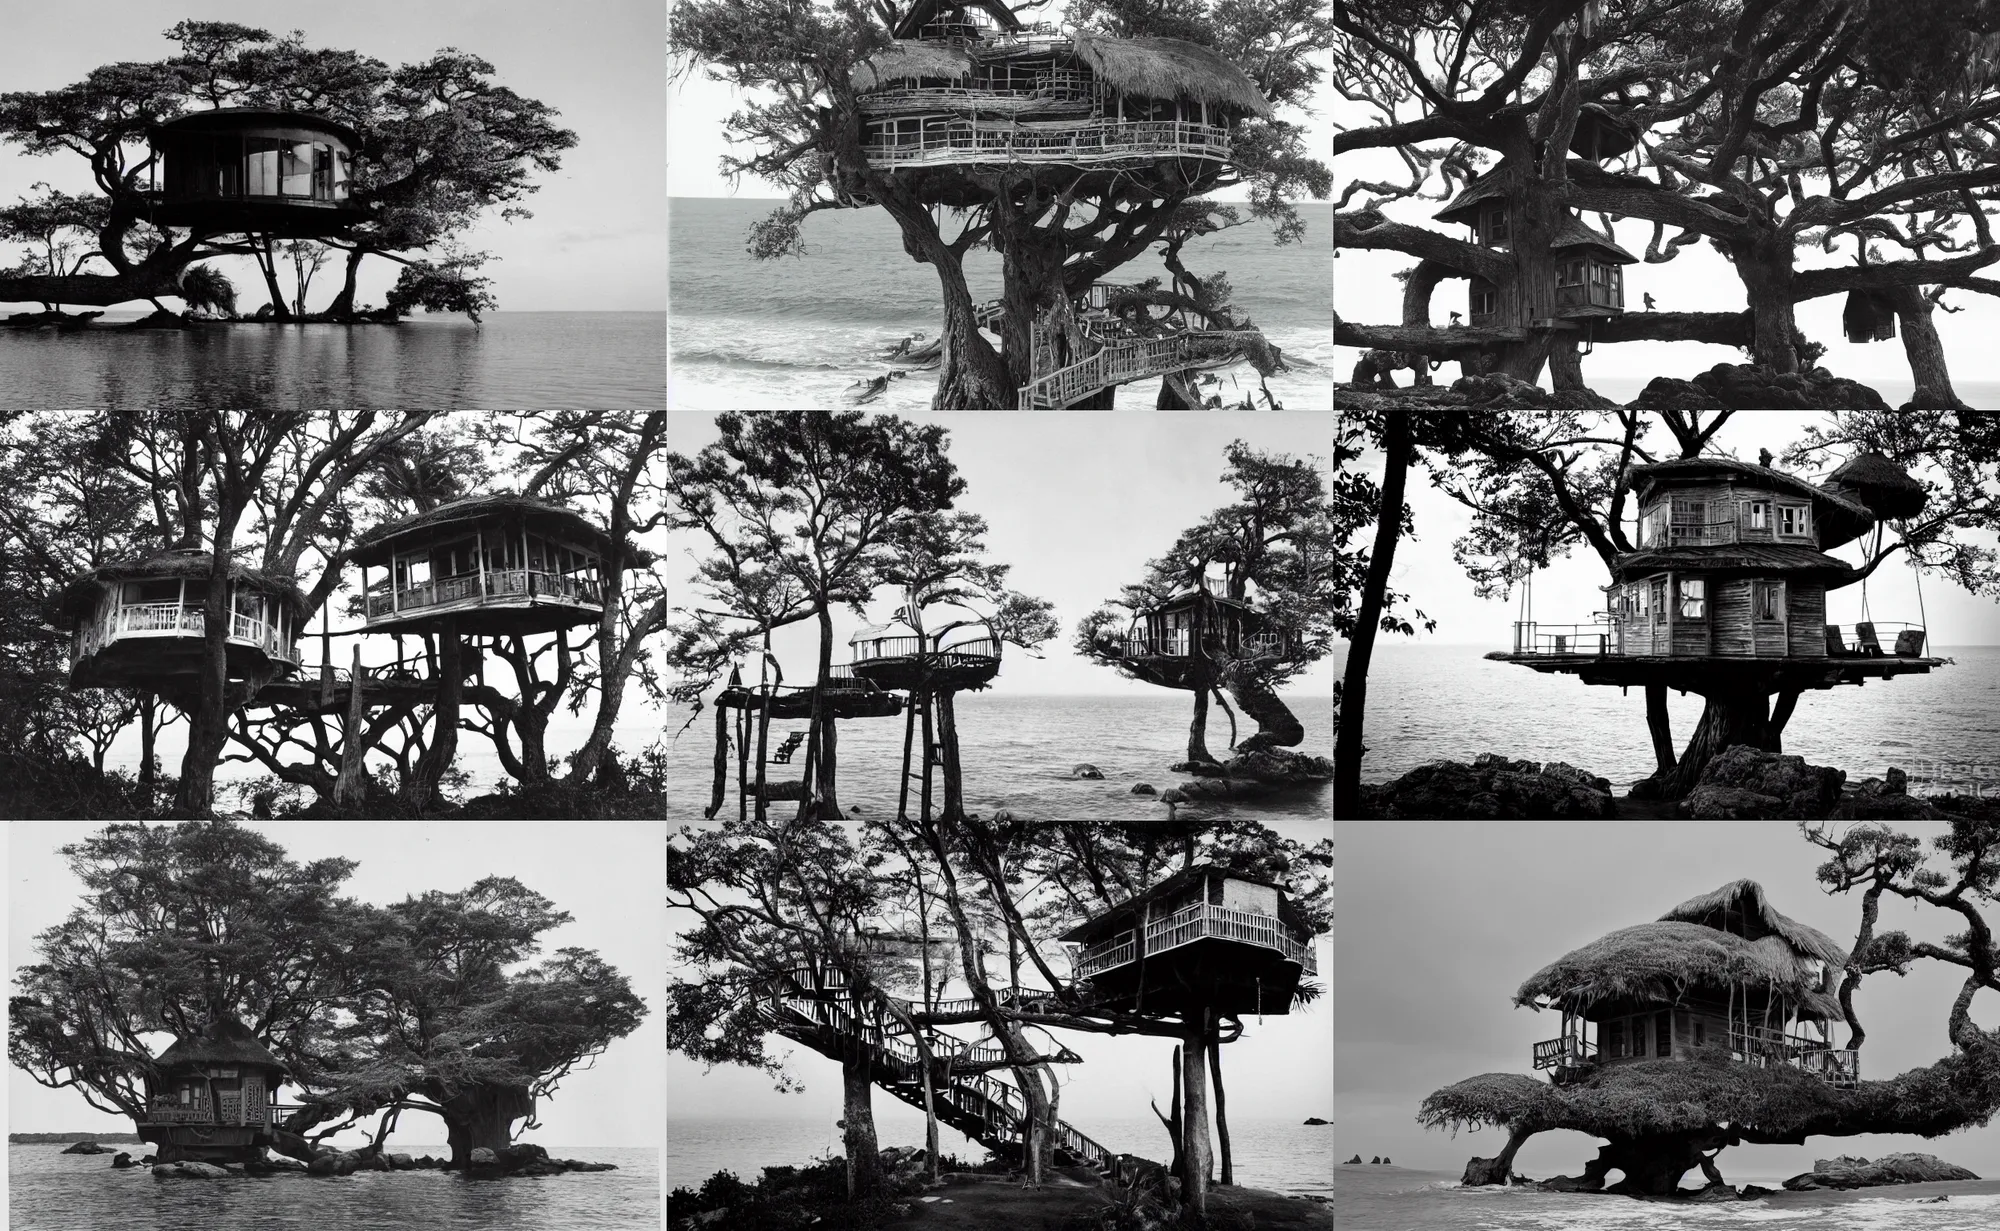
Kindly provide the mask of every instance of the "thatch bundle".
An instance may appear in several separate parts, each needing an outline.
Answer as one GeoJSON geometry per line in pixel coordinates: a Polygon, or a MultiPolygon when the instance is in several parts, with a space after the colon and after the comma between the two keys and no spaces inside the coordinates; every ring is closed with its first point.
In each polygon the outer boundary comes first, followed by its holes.
{"type": "MultiPolygon", "coordinates": [[[[97,604],[101,585],[130,581],[189,579],[207,580],[212,570],[212,553],[202,549],[174,549],[107,563],[72,580],[63,590],[59,602],[59,612],[67,627],[88,616],[97,604]]],[[[282,600],[296,617],[304,618],[306,598],[293,579],[232,562],[227,572],[231,580],[282,600]]]]}
{"type": "Polygon", "coordinates": [[[1826,486],[1860,503],[1882,518],[1902,518],[1914,516],[1928,503],[1924,487],[1903,469],[1879,453],[1870,452],[1856,456],[1834,471],[1826,481],[1826,486]]]}
{"type": "Polygon", "coordinates": [[[1693,989],[1724,993],[1733,985],[1766,988],[1799,1005],[1798,1016],[1809,1019],[1839,1019],[1842,1015],[1837,1001],[1824,990],[1823,954],[1798,948],[1776,933],[1754,940],[1691,922],[1664,921],[1623,928],[1569,953],[1530,977],[1518,990],[1514,1003],[1529,1006],[1545,1000],[1584,1010],[1601,1001],[1621,999],[1672,1003],[1693,989]]]}
{"type": "Polygon", "coordinates": [[[954,81],[969,78],[972,68],[971,59],[964,49],[940,44],[904,40],[897,42],[856,65],[850,72],[850,84],[858,91],[876,90],[900,80],[938,79],[954,81]]]}
{"type": "Polygon", "coordinates": [[[1204,100],[1210,105],[1269,118],[1272,108],[1241,68],[1213,49],[1183,40],[1164,38],[1118,38],[1081,32],[1075,40],[1076,54],[1102,81],[1125,94],[1160,100],[1204,100]]]}

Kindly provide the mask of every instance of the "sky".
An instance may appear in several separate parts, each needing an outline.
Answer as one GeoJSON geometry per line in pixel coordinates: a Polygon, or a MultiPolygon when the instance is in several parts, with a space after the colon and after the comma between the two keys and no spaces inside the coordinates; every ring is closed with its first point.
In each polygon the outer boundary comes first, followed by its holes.
{"type": "MultiPolygon", "coordinates": [[[[1659,311],[1742,311],[1748,303],[1732,263],[1705,242],[1683,247],[1673,261],[1625,267],[1627,312],[1641,310],[1643,295],[1651,293],[1659,311]]],[[[1746,353],[1734,347],[1694,342],[1635,342],[1603,347],[1581,360],[1585,384],[1620,401],[1631,401],[1654,375],[1689,378],[1720,363],[1747,363],[1746,353]]],[[[1807,337],[1828,347],[1817,363],[1835,374],[1878,387],[1894,405],[1906,398],[1912,382],[1901,336],[1885,342],[1847,342],[1840,323],[1844,294],[1805,301],[1795,307],[1796,323],[1807,337]]],[[[2000,382],[2000,355],[1988,344],[2000,321],[2000,298],[1958,291],[1945,297],[1947,308],[1933,314],[1958,392],[1978,405],[1996,404],[2000,388],[1972,389],[1972,382],[2000,382]]],[[[1416,259],[1402,252],[1342,249],[1335,260],[1335,310],[1344,322],[1387,326],[1401,324],[1402,285],[1393,275],[1414,265],[1416,259]]],[[[1408,169],[1395,151],[1364,150],[1342,155],[1334,161],[1335,200],[1355,180],[1408,183],[1408,169]]],[[[1393,202],[1382,209],[1391,220],[1426,227],[1456,240],[1467,239],[1467,229],[1433,221],[1445,198],[1393,202]]],[[[1458,278],[1441,283],[1432,296],[1430,318],[1434,326],[1447,326],[1450,311],[1467,312],[1467,282],[1458,278]]],[[[1616,240],[1634,255],[1643,256],[1654,232],[1651,222],[1629,219],[1612,224],[1616,240]]],[[[1853,244],[1847,241],[1835,256],[1806,245],[1797,255],[1800,270],[1853,263],[1853,244]]],[[[1334,117],[1349,127],[1373,126],[1373,111],[1335,98],[1334,117]]],[[[1344,379],[1362,353],[1356,348],[1336,347],[1335,360],[1344,379]]],[[[1447,363],[1432,376],[1441,385],[1461,376],[1457,363],[1447,363]]],[[[1362,190],[1344,208],[1359,209],[1376,195],[1362,190]]],[[[1604,220],[1592,213],[1587,220],[1601,230],[1604,220]]],[[[1406,370],[1395,376],[1405,386],[1412,378],[1406,370]]],[[[1426,147],[1442,151],[1446,143],[1434,142],[1426,147]]],[[[1539,383],[1550,388],[1546,369],[1539,383]]]]}
{"type": "MultiPolygon", "coordinates": [[[[1472,512],[1432,486],[1423,468],[1411,470],[1406,498],[1413,514],[1417,537],[1398,542],[1389,588],[1412,596],[1410,604],[1438,621],[1436,632],[1397,639],[1398,644],[1484,644],[1496,649],[1509,647],[1521,594],[1487,600],[1476,598],[1462,566],[1452,559],[1452,542],[1470,528],[1472,512]]],[[[1921,623],[1926,614],[1933,646],[2000,645],[2000,600],[1972,595],[1935,572],[1923,578],[1921,612],[1915,578],[1899,551],[1867,579],[1866,592],[1870,613],[1879,620],[1921,623]]],[[[1549,624],[1590,623],[1591,612],[1602,611],[1608,575],[1600,557],[1584,544],[1533,577],[1534,619],[1549,624]]],[[[1825,422],[1821,411],[1760,411],[1735,413],[1704,450],[1754,463],[1762,447],[1778,455],[1811,424],[1825,422]]],[[[1828,594],[1828,622],[1848,625],[1862,619],[1863,586],[1856,584],[1828,594]]],[[[1655,421],[1644,440],[1670,454],[1677,452],[1671,435],[1655,421]]],[[[1867,557],[1859,540],[1828,553],[1858,567],[1867,557]]],[[[1379,481],[1383,457],[1376,451],[1360,463],[1379,481]]],[[[1968,540],[1992,548],[2000,538],[1990,532],[1972,532],[1968,540]]],[[[1627,535],[1635,535],[1637,506],[1628,501],[1627,535]]],[[[1803,477],[1817,480],[1823,474],[1806,471],[1803,477]]],[[[1844,458],[1824,466],[1829,474],[1844,458]]],[[[1891,529],[1884,545],[1896,541],[1891,529]]]]}
{"type": "MultiPolygon", "coordinates": [[[[1245,1018],[1243,1037],[1221,1051],[1230,1120],[1330,1118],[1334,1095],[1332,1018],[1326,998],[1289,1014],[1245,1018]]],[[[787,1069],[805,1084],[803,1093],[777,1093],[772,1079],[745,1067],[719,1067],[705,1072],[702,1065],[676,1053],[666,1060],[671,1122],[707,1119],[814,1119],[830,1127],[841,1113],[840,1065],[801,1046],[776,1039],[777,1052],[790,1051],[787,1069]]],[[[1171,1095],[1172,1040],[1158,1037],[1059,1031],[1056,1040],[1084,1058],[1081,1064],[1063,1066],[1060,1116],[1088,1135],[1094,1121],[1145,1118],[1148,1098],[1167,1109],[1171,1095]]],[[[1265,822],[1285,836],[1312,843],[1329,836],[1330,822],[1273,818],[1265,822]]],[[[1317,939],[1318,982],[1325,985],[1333,953],[1330,935],[1317,939]]],[[[669,929],[676,937],[699,923],[693,911],[669,909],[669,929]]],[[[949,1032],[970,1040],[985,1037],[982,1027],[948,1027],[949,1032]]],[[[670,959],[669,981],[687,976],[689,967],[670,959]]],[[[878,1089],[874,1101],[878,1113],[895,1102],[878,1089]]],[[[1052,965],[1061,970],[1062,949],[1052,947],[1052,965]]],[[[883,1145],[909,1144],[884,1133],[883,1145]]],[[[952,995],[964,995],[962,978],[954,981],[952,995]]],[[[921,1145],[921,1118],[910,1141],[921,1145]]],[[[994,968],[1005,983],[1004,960],[994,968]]]]}
{"type": "MultiPolygon", "coordinates": [[[[750,157],[746,147],[732,147],[723,135],[723,123],[748,100],[769,101],[777,96],[762,90],[752,97],[726,83],[710,80],[698,67],[677,76],[668,86],[668,195],[674,197],[715,197],[782,198],[788,195],[783,187],[753,175],[733,182],[720,171],[721,156],[750,157]]],[[[1327,151],[1332,145],[1332,88],[1323,81],[1322,87],[1305,109],[1287,111],[1280,118],[1307,126],[1306,149],[1327,151]]],[[[1022,14],[1024,20],[1058,22],[1065,5],[1054,4],[1022,14]]],[[[1248,186],[1237,186],[1209,194],[1212,199],[1223,201],[1247,201],[1248,186]]],[[[1330,49],[1320,59],[1330,78],[1332,61],[1330,49]]]]}
{"type": "MultiPolygon", "coordinates": [[[[1264,452],[1329,458],[1331,416],[1312,412],[1211,412],[1200,415],[1049,413],[1026,420],[1013,411],[909,415],[915,423],[940,422],[950,430],[950,456],[969,485],[955,507],[981,514],[989,522],[988,559],[1012,564],[1008,587],[1053,601],[1062,630],[1036,658],[1009,647],[993,692],[1014,695],[1150,695],[1155,689],[1073,655],[1067,647],[1079,620],[1142,575],[1145,562],[1164,553],[1183,529],[1235,495],[1220,482],[1225,447],[1239,437],[1264,452]]],[[[667,535],[669,593],[684,606],[695,559],[706,540],[687,531],[667,535]]],[[[818,633],[810,620],[774,632],[773,650],[794,676],[816,661],[818,633]]],[[[704,412],[669,412],[670,443],[676,453],[691,455],[716,438],[713,416],[704,412]]],[[[900,599],[884,589],[863,620],[842,609],[833,614],[836,661],[843,661],[849,636],[865,623],[886,623],[900,599]]],[[[1330,696],[1333,666],[1324,659],[1286,685],[1285,691],[1300,696],[1330,696]]]]}
{"type": "MultiPolygon", "coordinates": [[[[342,892],[381,906],[430,890],[459,891],[486,876],[512,876],[575,916],[573,921],[544,934],[541,956],[565,947],[591,948],[626,976],[649,1009],[639,1028],[569,1075],[536,1110],[542,1125],[526,1137],[552,1147],[624,1146],[655,1147],[663,1144],[664,1022],[659,972],[666,956],[666,921],[660,903],[666,830],[663,822],[409,822],[379,823],[290,821],[247,825],[278,842],[298,862],[342,856],[360,863],[342,892]]],[[[96,827],[76,822],[14,822],[7,826],[8,974],[34,961],[33,935],[58,923],[80,902],[83,889],[57,848],[86,838],[96,827]]],[[[10,1065],[7,1087],[10,1132],[133,1132],[130,1120],[95,1111],[73,1090],[49,1090],[10,1065]]],[[[389,1140],[393,1148],[443,1146],[446,1128],[433,1114],[404,1115],[389,1140]]],[[[330,1140],[338,1146],[364,1145],[369,1138],[350,1129],[330,1140]]],[[[297,1087],[286,1086],[280,1101],[297,1102],[297,1087]]]]}
{"type": "MultiPolygon", "coordinates": [[[[160,33],[181,19],[234,21],[279,33],[301,28],[311,46],[352,48],[394,65],[419,61],[450,46],[492,62],[496,81],[553,107],[579,140],[553,175],[537,174],[539,190],[522,203],[535,216],[509,223],[490,213],[463,242],[496,258],[485,269],[503,311],[663,311],[666,255],[663,149],[664,7],[656,0],[597,0],[569,7],[523,0],[345,0],[335,5],[287,0],[207,0],[200,4],[106,0],[85,5],[9,5],[0,50],[0,80],[8,91],[52,90],[72,84],[100,65],[121,61],[156,61],[178,51],[160,33]]],[[[14,146],[0,145],[0,201],[12,202],[41,180],[69,192],[95,191],[87,166],[78,155],[25,156],[14,146]]],[[[246,314],[265,301],[264,283],[250,258],[222,258],[246,314]]],[[[379,257],[363,263],[357,301],[380,303],[400,267],[379,257]]],[[[339,289],[341,270],[331,263],[314,284],[307,306],[320,309],[339,289]]],[[[0,246],[0,262],[11,264],[19,254],[10,246],[0,246]]]]}
{"type": "MultiPolygon", "coordinates": [[[[1489,1071],[1532,1074],[1532,1044],[1557,1034],[1558,1015],[1511,1007],[1515,989],[1547,963],[1616,929],[1657,919],[1675,905],[1741,877],[1760,881],[1775,908],[1851,947],[1859,921],[1859,900],[1822,893],[1813,876],[1821,852],[1806,843],[1793,822],[1649,823],[1340,822],[1336,827],[1340,872],[1335,1024],[1336,1149],[1341,1157],[1387,1155],[1399,1166],[1460,1173],[1469,1157],[1495,1155],[1507,1138],[1493,1129],[1455,1137],[1417,1125],[1416,1109],[1429,1092],[1489,1071]]],[[[1868,1035],[1860,1060],[1864,1080],[1883,1080],[1947,1055],[1946,1019],[1961,982],[1950,968],[1923,961],[1902,979],[1879,973],[1862,981],[1853,1003],[1868,1035]]],[[[1908,1136],[1812,1137],[1802,1146],[1736,1146],[1724,1151],[1717,1164],[1731,1183],[1770,1182],[1808,1170],[1815,1158],[1911,1151],[1931,1153],[1985,1176],[2000,1173],[2000,1124],[1930,1140],[1908,1136]]],[[[1520,1150],[1514,1169],[1533,1178],[1579,1173],[1598,1143],[1576,1132],[1537,1134],[1520,1150]]],[[[1902,929],[1918,940],[1942,940],[1958,917],[1884,898],[1878,930],[1902,929]]],[[[2000,1000],[1988,993],[1973,1003],[1973,1018],[1986,1029],[2000,1027],[2000,1000]]],[[[1928,838],[1942,830],[1916,822],[1903,828],[1928,838]]]]}

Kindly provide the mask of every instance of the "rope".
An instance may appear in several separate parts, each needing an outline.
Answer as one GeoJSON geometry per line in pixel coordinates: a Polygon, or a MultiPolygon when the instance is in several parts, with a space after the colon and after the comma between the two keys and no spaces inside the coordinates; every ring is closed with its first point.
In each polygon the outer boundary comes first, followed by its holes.
{"type": "Polygon", "coordinates": [[[1930,638],[1930,633],[1921,584],[1921,571],[1913,548],[1909,553],[1920,609],[1920,617],[1927,641],[1932,645],[1936,644],[1934,638],[1930,638]]]}

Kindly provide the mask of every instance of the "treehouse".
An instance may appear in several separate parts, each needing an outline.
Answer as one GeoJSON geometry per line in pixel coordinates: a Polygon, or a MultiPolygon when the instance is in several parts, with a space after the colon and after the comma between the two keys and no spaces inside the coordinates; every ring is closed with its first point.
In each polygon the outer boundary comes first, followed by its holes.
{"type": "Polygon", "coordinates": [[[1565,319],[1618,315],[1625,311],[1622,266],[1637,263],[1639,259],[1612,240],[1590,229],[1572,217],[1559,231],[1549,247],[1555,259],[1555,316],[1565,319]]]}
{"type": "MultiPolygon", "coordinates": [[[[205,610],[213,555],[202,549],[179,549],[107,564],[78,577],[63,589],[59,602],[59,623],[71,633],[72,687],[147,687],[163,691],[195,684],[204,660],[205,610]]],[[[291,580],[232,563],[226,585],[226,660],[230,679],[288,674],[299,665],[297,642],[305,611],[305,599],[291,580]]]]}
{"type": "Polygon", "coordinates": [[[1276,884],[1206,863],[1183,869],[1106,912],[1075,926],[1059,938],[1070,945],[1073,975],[1093,987],[1097,1006],[1174,1015],[1207,1007],[1222,1015],[1286,1014],[1301,977],[1317,973],[1311,931],[1304,916],[1276,884]]]}
{"type": "Polygon", "coordinates": [[[1837,470],[1823,487],[1767,466],[1711,456],[1634,466],[1630,488],[1640,513],[1636,549],[1615,555],[1606,608],[1591,625],[1515,624],[1513,651],[1489,653],[1487,658],[1580,675],[1586,684],[1687,684],[1694,668],[1713,678],[1726,673],[1778,687],[1822,688],[1909,673],[1927,673],[1944,661],[1925,655],[1926,629],[1917,623],[1863,621],[1850,626],[1827,623],[1826,593],[1859,580],[1859,571],[1825,551],[1853,541],[1883,517],[1909,517],[1924,504],[1923,488],[1888,460],[1869,454],[1837,470]]]}
{"type": "Polygon", "coordinates": [[[854,663],[830,663],[825,678],[807,685],[786,685],[782,664],[766,652],[760,680],[746,682],[740,667],[733,667],[726,685],[713,700],[715,749],[711,801],[703,815],[713,817],[721,810],[727,791],[731,748],[735,750],[739,811],[747,813],[751,800],[797,800],[804,792],[804,777],[780,781],[767,776],[770,765],[790,765],[811,735],[806,727],[779,734],[769,727],[774,720],[810,720],[817,704],[821,714],[834,720],[891,717],[904,712],[903,698],[888,688],[858,674],[854,663]]]}
{"type": "Polygon", "coordinates": [[[1135,614],[1122,636],[1110,648],[1123,660],[1169,674],[1178,665],[1208,663],[1213,656],[1251,660],[1282,657],[1291,649],[1288,631],[1247,602],[1212,593],[1203,586],[1178,591],[1153,608],[1135,614]]]}
{"type": "Polygon", "coordinates": [[[505,494],[461,499],[371,530],[358,541],[350,556],[360,568],[367,630],[397,632],[438,628],[449,617],[461,633],[473,635],[522,635],[598,623],[603,611],[606,560],[618,555],[609,533],[572,509],[526,497],[505,494]]]}
{"type": "Polygon", "coordinates": [[[177,1039],[154,1063],[155,1075],[147,1080],[147,1111],[136,1127],[139,1138],[158,1147],[162,1161],[187,1159],[214,1162],[240,1162],[261,1157],[263,1148],[277,1143],[277,1107],[275,1096],[288,1070],[241,1022],[225,1017],[209,1025],[198,1037],[177,1039]]]}
{"type": "Polygon", "coordinates": [[[1269,104],[1239,67],[1207,47],[1171,38],[1127,38],[1025,25],[998,0],[977,3],[920,0],[894,29],[895,43],[853,68],[850,80],[858,93],[862,154],[869,166],[907,180],[923,201],[968,206],[990,197],[995,172],[1022,181],[1046,179],[1081,193],[1095,193],[1141,170],[1184,187],[1216,174],[1230,158],[1230,126],[1243,117],[1272,115],[1269,104]]]}
{"type": "Polygon", "coordinates": [[[850,638],[852,676],[880,688],[914,692],[928,692],[982,689],[998,674],[1003,646],[986,620],[953,623],[934,633],[922,633],[900,620],[884,625],[864,627],[850,638]]]}
{"type": "MultiPolygon", "coordinates": [[[[1468,320],[1475,328],[1524,326],[1539,321],[1571,321],[1622,314],[1625,305],[1622,266],[1638,263],[1639,259],[1608,236],[1595,232],[1574,216],[1565,216],[1547,245],[1553,264],[1546,285],[1521,283],[1499,284],[1477,276],[1469,279],[1468,320]]],[[[1468,185],[1450,205],[1433,216],[1438,220],[1470,227],[1472,243],[1511,251],[1515,244],[1509,199],[1519,191],[1519,177],[1505,164],[1468,185]]]]}
{"type": "Polygon", "coordinates": [[[148,218],[155,224],[218,233],[258,233],[285,239],[340,236],[368,215],[351,201],[351,165],[360,140],[354,130],[328,118],[300,112],[251,108],[225,108],[192,113],[151,127],[148,134],[158,169],[148,218]]]}
{"type": "Polygon", "coordinates": [[[1572,952],[1531,976],[1516,993],[1515,1005],[1560,1012],[1559,1036],[1533,1045],[1533,1065],[1562,1085],[1601,1068],[1645,1061],[1690,1061],[1708,1057],[1760,1067],[1789,1065],[1835,1086],[1852,1086],[1858,1081],[1858,1052],[1834,1047],[1832,1023],[1845,1020],[1835,993],[1848,955],[1827,936],[1774,910],[1756,881],[1740,880],[1675,907],[1656,922],[1621,929],[1572,952]]]}

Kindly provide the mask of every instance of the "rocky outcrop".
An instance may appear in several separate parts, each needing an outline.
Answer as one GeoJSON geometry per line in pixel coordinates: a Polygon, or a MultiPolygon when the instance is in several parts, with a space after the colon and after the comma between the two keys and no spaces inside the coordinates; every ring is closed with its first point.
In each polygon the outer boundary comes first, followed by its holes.
{"type": "Polygon", "coordinates": [[[1883,820],[1938,819],[1948,815],[1928,801],[1907,794],[1908,773],[1897,767],[1889,767],[1884,779],[1867,778],[1857,785],[1852,795],[1842,799],[1830,815],[1831,819],[1870,819],[1883,820]]]}
{"type": "Polygon", "coordinates": [[[1845,772],[1834,768],[1808,765],[1802,757],[1763,751],[1746,745],[1731,745],[1708,762],[1694,790],[1677,805],[1677,815],[1698,819],[1817,819],[1827,817],[1839,803],[1845,772]]]}
{"type": "Polygon", "coordinates": [[[1149,784],[1145,783],[1137,783],[1132,786],[1130,793],[1134,795],[1153,796],[1158,794],[1157,790],[1149,784]]]}
{"type": "Polygon", "coordinates": [[[1303,1121],[1303,1124],[1308,1126],[1325,1125],[1329,1123],[1327,1120],[1317,1117],[1309,1117],[1303,1121]]]}
{"type": "MultiPolygon", "coordinates": [[[[551,1158],[544,1147],[530,1143],[516,1143],[497,1150],[480,1147],[471,1151],[467,1173],[478,1178],[549,1176],[572,1171],[605,1171],[618,1169],[613,1164],[591,1163],[580,1160],[551,1158]]],[[[425,1160],[419,1160],[416,1165],[420,1167],[425,1160]]]]}
{"type": "Polygon", "coordinates": [[[250,1160],[244,1164],[245,1173],[249,1175],[272,1175],[292,1173],[305,1173],[309,1170],[307,1164],[291,1158],[276,1157],[250,1160]]]}
{"type": "Polygon", "coordinates": [[[1101,770],[1089,763],[1082,763],[1073,767],[1070,776],[1075,779],[1082,779],[1101,780],[1104,776],[1101,770]]]}
{"type": "Polygon", "coordinates": [[[1473,1157],[1466,1165],[1461,1182],[1462,1187],[1501,1186],[1514,1182],[1523,1182],[1519,1176],[1511,1176],[1508,1168],[1497,1158],[1473,1157]]]}
{"type": "Polygon", "coordinates": [[[1281,787],[1303,786],[1332,780],[1332,764],[1329,758],[1287,750],[1265,748],[1242,750],[1222,764],[1223,776],[1236,779],[1250,780],[1281,787]]]}
{"type": "Polygon", "coordinates": [[[1386,819],[1456,819],[1471,818],[1522,819],[1603,818],[1617,815],[1609,781],[1562,762],[1539,763],[1509,759],[1486,752],[1469,765],[1447,760],[1426,763],[1389,783],[1362,786],[1364,816],[1386,819]]]}
{"type": "Polygon", "coordinates": [[[192,1161],[183,1161],[157,1165],[152,1168],[152,1175],[157,1180],[176,1178],[207,1179],[228,1178],[232,1173],[224,1167],[207,1163],[192,1161]]]}
{"type": "MultiPolygon", "coordinates": [[[[1781,373],[1747,364],[1720,364],[1694,377],[1691,384],[1708,394],[1723,409],[1891,409],[1878,392],[1853,380],[1836,377],[1822,367],[1803,372],[1781,373]]],[[[1644,404],[1643,393],[1639,409],[1656,409],[1644,404]]]]}
{"type": "Polygon", "coordinates": [[[1345,1165],[1354,1165],[1361,1164],[1362,1160],[1358,1153],[1354,1157],[1346,1161],[1345,1165]]]}
{"type": "Polygon", "coordinates": [[[112,1160],[111,1167],[115,1169],[127,1169],[137,1166],[128,1152],[118,1152],[112,1160]]]}
{"type": "Polygon", "coordinates": [[[1370,410],[1424,409],[1431,407],[1473,407],[1491,409],[1542,407],[1557,409],[1609,409],[1618,404],[1587,388],[1550,392],[1537,385],[1500,373],[1471,377],[1460,377],[1448,386],[1414,386],[1390,388],[1353,382],[1335,385],[1335,403],[1343,409],[1370,410]]]}
{"type": "Polygon", "coordinates": [[[1956,1180],[1975,1180],[1980,1178],[1971,1171],[1943,1161],[1930,1154],[1900,1153],[1881,1157],[1872,1163],[1866,1158],[1847,1156],[1816,1160],[1812,1170],[1786,1180],[1783,1185],[1787,1190],[1841,1189],[1956,1180]]]}
{"type": "Polygon", "coordinates": [[[79,1141],[60,1152],[66,1155],[92,1155],[114,1153],[109,1148],[94,1141],[79,1141]]]}

